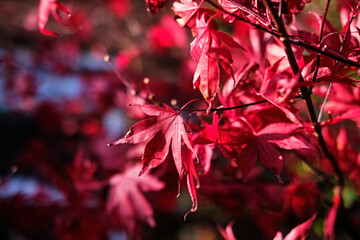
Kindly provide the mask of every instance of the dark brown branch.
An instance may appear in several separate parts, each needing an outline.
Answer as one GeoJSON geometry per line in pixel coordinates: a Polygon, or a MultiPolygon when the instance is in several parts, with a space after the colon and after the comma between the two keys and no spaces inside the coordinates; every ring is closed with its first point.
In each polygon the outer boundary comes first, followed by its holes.
{"type": "MultiPolygon", "coordinates": [[[[315,133],[321,150],[324,155],[329,161],[333,167],[339,184],[341,186],[343,186],[343,177],[339,167],[336,160],[332,154],[328,150],[324,139],[322,134],[320,125],[318,124],[314,108],[311,97],[311,91],[307,87],[303,86],[299,88],[306,104],[307,109],[310,120],[314,127],[315,133]]],[[[273,21],[275,25],[278,29],[280,37],[279,38],[283,44],[290,66],[292,69],[294,76],[299,76],[301,82],[305,82],[301,74],[299,74],[299,68],[293,52],[291,46],[291,44],[289,40],[289,36],[282,21],[277,14],[270,0],[262,0],[263,4],[268,10],[273,21]]]]}
{"type": "MultiPolygon", "coordinates": [[[[303,40],[298,39],[293,36],[289,35],[289,42],[294,45],[303,47],[307,49],[331,58],[338,61],[351,66],[355,67],[360,68],[359,64],[341,55],[335,54],[330,51],[332,50],[327,49],[323,49],[314,45],[303,40]]],[[[278,38],[280,37],[280,34],[273,29],[269,29],[263,26],[258,23],[254,23],[235,14],[229,12],[225,10],[210,0],[204,0],[208,3],[217,9],[218,9],[234,17],[239,21],[242,21],[253,26],[254,27],[270,34],[278,38]]]]}
{"type": "MultiPolygon", "coordinates": [[[[263,101],[259,101],[247,104],[232,107],[222,108],[212,108],[211,107],[210,112],[216,112],[230,110],[245,108],[251,106],[260,104],[268,102],[267,100],[261,100],[263,101]]],[[[201,112],[205,112],[208,110],[206,109],[189,109],[186,108],[181,110],[181,111],[192,111],[201,112]]],[[[175,110],[179,110],[181,109],[173,109],[175,110]]]]}

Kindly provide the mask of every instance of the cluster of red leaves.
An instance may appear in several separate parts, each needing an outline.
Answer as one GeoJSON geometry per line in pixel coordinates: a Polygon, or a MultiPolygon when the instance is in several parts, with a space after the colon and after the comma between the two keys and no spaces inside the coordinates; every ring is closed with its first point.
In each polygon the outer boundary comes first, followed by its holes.
{"type": "MultiPolygon", "coordinates": [[[[315,233],[326,239],[334,239],[338,228],[351,229],[351,237],[358,236],[359,216],[356,212],[360,207],[356,200],[345,198],[345,189],[359,193],[360,181],[360,164],[359,134],[360,100],[359,89],[360,37],[358,23],[359,4],[339,5],[342,26],[335,27],[322,15],[312,12],[304,19],[305,23],[286,25],[289,36],[283,33],[264,3],[268,2],[279,13],[282,24],[290,23],[309,1],[257,1],[237,0],[199,1],[187,0],[173,1],[172,6],[175,18],[165,15],[147,31],[126,19],[133,9],[132,2],[106,0],[106,5],[117,17],[127,23],[128,32],[140,34],[117,57],[114,64],[106,57],[115,74],[106,72],[80,71],[81,91],[62,108],[57,109],[54,103],[38,103],[36,74],[31,72],[18,73],[19,68],[10,54],[0,59],[5,71],[5,100],[9,108],[32,112],[38,133],[30,133],[15,161],[21,173],[37,175],[39,181],[50,181],[60,193],[62,200],[54,201],[44,186],[34,192],[44,212],[50,207],[43,203],[49,203],[56,217],[52,228],[48,227],[47,232],[55,232],[61,239],[75,239],[84,236],[95,239],[107,238],[111,229],[122,230],[131,238],[139,238],[144,224],[154,228],[157,218],[152,206],[169,214],[174,208],[176,187],[172,180],[177,181],[179,195],[182,181],[186,177],[187,188],[192,202],[191,213],[204,203],[211,202],[222,215],[215,218],[231,221],[225,229],[218,227],[220,235],[225,239],[234,240],[237,233],[257,238],[280,240],[305,239],[317,218],[323,222],[323,233],[315,233]],[[104,123],[114,115],[115,109],[121,109],[121,119],[136,120],[124,137],[110,144],[119,147],[105,148],[105,142],[116,137],[124,128],[113,134],[104,123]],[[262,230],[255,233],[241,233],[246,227],[234,233],[232,229],[237,223],[250,222],[243,216],[250,213],[251,226],[262,230]],[[314,115],[322,105],[326,120],[314,121],[314,115]],[[149,81],[138,69],[159,71],[149,81]],[[167,72],[172,72],[165,82],[152,81],[167,72]],[[190,28],[193,39],[187,44],[184,28],[190,28]],[[286,37],[292,41],[292,49],[285,49],[286,37]],[[310,108],[309,102],[314,93],[318,98],[310,108]],[[170,83],[170,79],[177,79],[177,85],[170,83]],[[300,69],[294,73],[294,63],[300,69]],[[90,219],[99,219],[100,225],[90,219]],[[165,204],[156,207],[157,201],[165,204]],[[290,232],[283,238],[283,231],[290,232]],[[346,227],[338,224],[343,220],[346,227]],[[150,57],[157,61],[148,61],[150,57]]],[[[63,25],[74,27],[78,30],[63,41],[46,42],[46,47],[40,43],[32,61],[59,74],[79,74],[74,66],[81,55],[81,50],[91,38],[92,22],[81,12],[68,19],[69,11],[59,0],[41,0],[38,9],[38,28],[43,35],[60,36],[44,27],[50,16],[63,25]]],[[[23,203],[27,197],[20,194],[3,198],[1,194],[0,209],[4,216],[9,206],[34,207],[23,203]]],[[[147,11],[156,15],[170,0],[146,0],[147,11]]],[[[35,226],[17,225],[13,217],[8,220],[26,236],[36,237],[35,226]]],[[[0,188],[10,189],[12,182],[5,182],[0,188]]],[[[90,49],[106,49],[96,42],[90,49]]]]}
{"type": "MultiPolygon", "coordinates": [[[[169,107],[137,106],[148,115],[153,116],[134,125],[123,139],[119,140],[114,144],[147,142],[143,156],[143,168],[140,175],[147,169],[160,165],[168,155],[169,147],[181,180],[183,174],[188,174],[188,188],[193,201],[193,211],[197,205],[197,201],[193,178],[197,179],[196,172],[190,169],[195,158],[184,157],[180,152],[189,152],[188,155],[195,154],[194,150],[196,146],[216,145],[228,159],[232,160],[239,166],[242,178],[245,182],[250,172],[254,169],[258,161],[273,172],[280,182],[284,166],[283,150],[299,151],[299,156],[305,154],[306,158],[312,158],[308,151],[320,146],[314,146],[314,138],[308,133],[313,131],[299,113],[294,103],[300,87],[312,87],[316,84],[329,83],[338,83],[355,87],[358,80],[347,76],[343,70],[331,68],[338,65],[334,59],[323,57],[319,59],[321,65],[315,65],[315,55],[306,58],[302,54],[304,49],[298,48],[295,52],[301,72],[294,73],[288,62],[287,56],[278,43],[270,43],[281,51],[275,55],[264,53],[264,60],[253,57],[254,52],[248,51],[225,32],[217,30],[217,25],[214,20],[220,14],[203,7],[205,1],[182,1],[173,3],[173,10],[178,16],[179,25],[191,28],[194,38],[190,45],[190,54],[197,63],[193,79],[193,88],[198,89],[208,104],[207,112],[216,111],[212,105],[219,90],[221,75],[226,74],[230,77],[223,89],[220,100],[223,105],[231,109],[236,104],[255,102],[256,99],[265,100],[271,103],[246,111],[224,111],[220,118],[214,117],[212,124],[204,124],[196,134],[193,142],[189,141],[183,122],[180,116],[181,110],[177,113],[169,107]],[[233,73],[233,55],[229,48],[242,50],[236,53],[255,61],[240,68],[238,74],[233,73]],[[262,114],[275,112],[274,108],[281,110],[282,114],[270,117],[262,114]],[[248,86],[252,80],[252,87],[248,86]]],[[[237,21],[240,19],[269,27],[272,23],[265,17],[261,8],[239,1],[219,1],[225,21],[241,24],[244,28],[249,26],[237,21]]],[[[326,36],[323,44],[334,52],[338,51],[345,56],[352,56],[359,42],[354,36],[352,43],[343,42],[333,26],[319,15],[312,13],[318,19],[311,23],[320,25],[324,21],[325,27],[322,33],[326,36]]],[[[299,227],[288,235],[285,239],[304,239],[316,215],[299,227]]],[[[316,42],[319,37],[314,33],[292,27],[292,31],[302,40],[316,42]]],[[[286,6],[288,11],[293,14],[301,12],[304,7],[305,1],[290,1],[286,6]]],[[[251,48],[270,49],[266,44],[265,35],[257,35],[257,45],[251,48]]],[[[300,218],[303,204],[294,198],[292,208],[300,218]]],[[[304,188],[305,193],[317,198],[318,192],[315,188],[304,188]]],[[[351,22],[345,24],[342,34],[345,39],[353,35],[346,30],[351,22]]],[[[206,160],[199,160],[205,165],[210,166],[211,157],[207,153],[206,160]]],[[[327,224],[324,229],[334,229],[334,225],[327,224]]],[[[355,119],[360,116],[356,113],[349,119],[355,119]]],[[[274,239],[282,239],[280,232],[274,239]]],[[[340,122],[350,118],[339,117],[340,122]]],[[[316,208],[312,201],[312,212],[316,208]]],[[[350,15],[356,16],[354,9],[350,15]]],[[[256,31],[250,28],[249,33],[256,31]]],[[[308,159],[307,162],[316,161],[308,159]]]]}

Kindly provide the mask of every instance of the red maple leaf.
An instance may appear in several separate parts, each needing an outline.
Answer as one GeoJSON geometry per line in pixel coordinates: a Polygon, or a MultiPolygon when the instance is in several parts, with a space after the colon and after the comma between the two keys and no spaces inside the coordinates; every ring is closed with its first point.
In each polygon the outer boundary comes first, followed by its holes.
{"type": "Polygon", "coordinates": [[[150,14],[155,14],[159,12],[164,6],[168,1],[169,0],[145,0],[146,4],[147,4],[147,8],[148,12],[152,13],[150,14]]]}
{"type": "Polygon", "coordinates": [[[136,223],[136,221],[143,221],[153,227],[155,226],[155,222],[153,218],[153,211],[151,206],[143,194],[143,192],[154,191],[159,191],[164,188],[165,184],[152,175],[145,174],[141,177],[138,177],[138,172],[141,168],[140,163],[129,168],[127,168],[125,172],[116,174],[110,178],[109,182],[110,186],[109,195],[106,208],[108,213],[116,217],[130,234],[134,234],[136,223]]]}
{"type": "Polygon", "coordinates": [[[171,146],[173,160],[174,158],[175,165],[180,176],[182,175],[184,170],[181,159],[181,143],[183,142],[193,153],[194,151],[189,140],[185,129],[183,120],[180,115],[167,105],[164,103],[164,107],[151,105],[132,105],[133,107],[137,107],[146,114],[153,117],[140,121],[131,127],[126,136],[109,145],[114,145],[128,143],[137,144],[135,143],[147,142],[142,158],[143,162],[143,167],[140,173],[141,176],[147,169],[154,168],[162,163],[168,154],[171,146]]]}
{"type": "Polygon", "coordinates": [[[312,217],[303,223],[299,225],[292,229],[290,233],[283,238],[282,233],[280,232],[277,233],[273,240],[305,240],[311,227],[313,222],[314,221],[316,217],[316,212],[312,217]]]}
{"type": "Polygon", "coordinates": [[[339,188],[334,188],[333,204],[326,217],[324,223],[324,239],[333,240],[335,239],[335,224],[339,207],[341,203],[341,197],[339,188]]]}
{"type": "Polygon", "coordinates": [[[84,156],[84,149],[82,146],[77,152],[72,165],[67,168],[67,170],[73,182],[75,189],[80,193],[86,194],[91,191],[97,190],[106,185],[104,181],[97,180],[94,176],[97,169],[98,169],[98,165],[96,162],[92,162],[84,156]]]}
{"type": "Polygon", "coordinates": [[[234,223],[232,220],[231,222],[227,224],[226,228],[224,230],[221,226],[217,226],[218,229],[220,233],[225,240],[236,240],[235,236],[233,232],[232,228],[234,224],[234,223]]]}
{"type": "Polygon", "coordinates": [[[54,18],[60,23],[64,23],[64,21],[61,16],[60,17],[59,10],[60,10],[64,12],[70,17],[70,13],[66,8],[60,1],[56,0],[40,0],[38,11],[38,27],[42,34],[46,35],[55,36],[59,36],[59,34],[52,31],[46,29],[45,26],[51,13],[54,18]]]}
{"type": "Polygon", "coordinates": [[[244,181],[246,181],[246,177],[255,166],[258,159],[261,163],[272,171],[276,175],[281,183],[280,175],[283,169],[283,158],[276,148],[289,150],[296,149],[305,149],[309,148],[308,145],[299,138],[295,136],[291,136],[291,134],[300,128],[297,124],[287,123],[274,123],[268,125],[259,131],[256,131],[245,118],[242,118],[246,126],[239,129],[239,127],[226,127],[223,129],[219,130],[219,142],[221,145],[223,152],[229,157],[235,160],[239,165],[244,181]],[[249,130],[246,129],[248,126],[249,130]]]}
{"type": "Polygon", "coordinates": [[[243,49],[232,37],[225,33],[216,30],[215,25],[211,17],[207,22],[205,14],[203,14],[200,19],[196,20],[196,25],[193,30],[196,32],[196,38],[191,43],[191,55],[198,63],[193,80],[194,87],[198,88],[206,101],[211,102],[214,98],[217,92],[219,86],[220,72],[219,64],[229,75],[233,75],[231,64],[233,63],[232,56],[229,50],[226,46],[233,48],[238,48],[243,49]]]}
{"type": "MultiPolygon", "coordinates": [[[[191,212],[195,212],[197,210],[197,206],[198,202],[197,199],[196,188],[199,188],[199,181],[195,168],[193,158],[194,153],[185,145],[182,149],[182,155],[181,155],[185,169],[187,178],[187,183],[188,191],[190,195],[192,202],[192,207],[189,212],[185,215],[185,219],[187,215],[187,214],[191,212]]],[[[181,175],[179,180],[181,180],[183,176],[182,177],[181,175]]]]}
{"type": "Polygon", "coordinates": [[[197,181],[197,176],[194,165],[193,158],[194,150],[188,137],[188,134],[185,129],[184,122],[180,114],[181,111],[175,112],[172,108],[165,104],[164,107],[151,105],[133,105],[143,111],[144,113],[153,117],[141,121],[132,126],[124,138],[120,139],[112,144],[111,145],[130,143],[134,144],[148,141],[147,142],[142,159],[144,163],[139,175],[141,175],[147,170],[155,167],[163,163],[169,153],[170,147],[179,177],[179,183],[186,174],[187,176],[188,189],[193,202],[193,206],[191,212],[196,211],[197,207],[196,186],[194,179],[197,181]],[[184,145],[182,148],[182,141],[184,145]]]}
{"type": "Polygon", "coordinates": [[[304,8],[306,3],[310,3],[312,1],[310,0],[290,0],[286,3],[288,4],[288,8],[290,12],[290,13],[295,14],[297,14],[301,12],[304,8]]]}
{"type": "Polygon", "coordinates": [[[315,72],[315,60],[313,60],[307,64],[302,70],[302,74],[307,85],[311,85],[323,83],[339,83],[351,86],[356,86],[356,83],[360,82],[360,80],[355,79],[351,77],[344,75],[343,74],[328,67],[319,67],[318,69],[315,83],[312,82],[315,72]]]}
{"type": "Polygon", "coordinates": [[[232,22],[236,20],[236,19],[235,15],[245,19],[249,17],[254,19],[254,21],[258,21],[262,24],[265,25],[269,25],[266,20],[262,18],[259,14],[255,13],[251,8],[250,4],[246,1],[236,0],[218,0],[218,2],[221,6],[226,12],[224,12],[224,18],[231,23],[232,22]]]}
{"type": "Polygon", "coordinates": [[[282,110],[290,120],[294,122],[299,123],[298,119],[291,108],[290,102],[295,96],[298,90],[299,80],[299,76],[293,76],[288,72],[285,70],[279,73],[280,69],[279,69],[281,62],[286,58],[281,58],[272,65],[266,69],[264,80],[261,85],[260,90],[258,94],[282,110]]]}
{"type": "Polygon", "coordinates": [[[174,2],[172,8],[174,12],[177,16],[177,21],[181,27],[187,26],[191,28],[194,27],[195,23],[195,19],[197,18],[206,12],[210,14],[214,14],[214,11],[210,9],[202,8],[201,7],[203,0],[198,4],[197,2],[190,0],[180,0],[180,2],[174,2]]]}
{"type": "Polygon", "coordinates": [[[177,20],[180,26],[184,27],[185,26],[189,23],[190,20],[194,18],[198,12],[199,8],[200,8],[201,4],[199,5],[191,0],[180,0],[180,2],[174,2],[172,8],[175,14],[177,14],[179,18],[177,20]]]}

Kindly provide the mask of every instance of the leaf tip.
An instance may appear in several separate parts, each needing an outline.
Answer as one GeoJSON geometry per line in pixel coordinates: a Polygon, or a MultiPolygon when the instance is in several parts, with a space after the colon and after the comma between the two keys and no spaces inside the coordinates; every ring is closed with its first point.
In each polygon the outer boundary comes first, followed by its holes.
{"type": "Polygon", "coordinates": [[[151,165],[149,163],[148,165],[144,165],[139,173],[138,177],[139,175],[139,177],[143,175],[150,167],[151,169],[151,165]]]}

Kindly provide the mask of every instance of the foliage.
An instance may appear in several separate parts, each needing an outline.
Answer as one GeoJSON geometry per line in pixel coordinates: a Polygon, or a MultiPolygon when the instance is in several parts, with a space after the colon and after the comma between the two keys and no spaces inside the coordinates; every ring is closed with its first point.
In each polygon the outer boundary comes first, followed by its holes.
{"type": "Polygon", "coordinates": [[[360,3],[353,1],[324,1],[322,7],[314,1],[292,0],[174,0],[110,0],[78,1],[41,0],[37,1],[5,1],[0,4],[1,31],[4,38],[0,40],[0,115],[1,136],[0,231],[3,239],[233,239],[360,239],[360,87],[360,36],[359,21],[360,3]]]}

